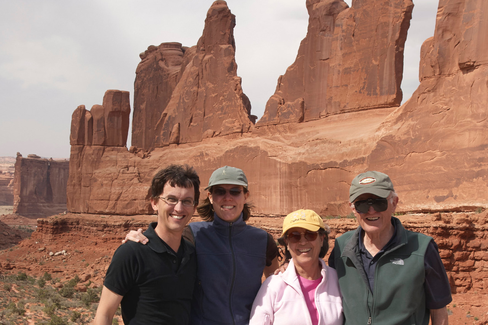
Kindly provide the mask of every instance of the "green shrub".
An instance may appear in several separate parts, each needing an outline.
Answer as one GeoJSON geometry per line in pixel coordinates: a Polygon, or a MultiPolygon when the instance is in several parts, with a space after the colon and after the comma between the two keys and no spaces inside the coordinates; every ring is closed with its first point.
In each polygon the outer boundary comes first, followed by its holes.
{"type": "Polygon", "coordinates": [[[99,300],[99,296],[96,290],[91,288],[88,288],[86,293],[85,293],[81,296],[81,300],[85,305],[85,306],[89,307],[91,303],[100,301],[99,300]]]}
{"type": "Polygon", "coordinates": [[[43,278],[40,278],[37,282],[37,283],[39,287],[39,288],[43,288],[45,286],[46,282],[43,278]]]}
{"type": "Polygon", "coordinates": [[[76,322],[77,320],[81,318],[81,313],[77,311],[73,311],[71,315],[70,319],[72,322],[76,322]]]}
{"type": "Polygon", "coordinates": [[[51,317],[51,319],[48,324],[49,325],[68,325],[68,321],[65,319],[54,314],[51,317]]]}
{"type": "Polygon", "coordinates": [[[27,276],[26,273],[22,272],[19,272],[16,277],[16,280],[19,281],[23,281],[27,280],[27,276]]]}
{"type": "Polygon", "coordinates": [[[47,316],[51,317],[55,316],[55,312],[57,308],[55,305],[55,304],[50,303],[52,304],[47,304],[43,309],[43,311],[47,316]]]}
{"type": "Polygon", "coordinates": [[[74,293],[74,288],[71,286],[66,286],[67,285],[63,286],[59,291],[59,293],[62,297],[67,298],[72,298],[74,293]]]}
{"type": "Polygon", "coordinates": [[[65,284],[65,286],[72,287],[72,288],[77,285],[80,281],[80,279],[77,274],[73,279],[69,280],[67,284],[65,284]]]}
{"type": "Polygon", "coordinates": [[[52,280],[52,276],[47,272],[45,272],[42,277],[42,279],[46,281],[50,281],[52,280]]]}
{"type": "Polygon", "coordinates": [[[10,292],[12,288],[12,284],[6,283],[4,283],[3,288],[5,291],[10,292]]]}
{"type": "Polygon", "coordinates": [[[15,302],[10,302],[7,307],[13,314],[17,314],[21,316],[23,316],[24,315],[26,311],[25,308],[25,304],[21,301],[19,301],[16,306],[15,302]]]}

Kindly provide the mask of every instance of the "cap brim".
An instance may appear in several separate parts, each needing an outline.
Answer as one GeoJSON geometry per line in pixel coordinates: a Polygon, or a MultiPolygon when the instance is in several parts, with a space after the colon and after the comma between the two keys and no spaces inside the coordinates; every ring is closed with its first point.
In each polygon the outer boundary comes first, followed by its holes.
{"type": "Polygon", "coordinates": [[[302,228],[311,231],[315,232],[322,228],[320,226],[312,225],[308,223],[302,223],[296,222],[298,223],[295,223],[291,226],[285,229],[283,229],[282,233],[282,237],[289,229],[294,228],[302,228]]]}
{"type": "Polygon", "coordinates": [[[233,181],[223,180],[225,181],[220,181],[206,187],[204,190],[208,190],[210,188],[217,185],[237,185],[242,186],[246,188],[249,186],[244,182],[238,181],[233,181]]]}
{"type": "Polygon", "coordinates": [[[390,189],[382,189],[376,188],[370,187],[372,188],[365,188],[359,191],[353,195],[349,198],[350,203],[354,202],[358,197],[364,194],[372,194],[382,198],[387,198],[390,194],[392,190],[390,189]]]}

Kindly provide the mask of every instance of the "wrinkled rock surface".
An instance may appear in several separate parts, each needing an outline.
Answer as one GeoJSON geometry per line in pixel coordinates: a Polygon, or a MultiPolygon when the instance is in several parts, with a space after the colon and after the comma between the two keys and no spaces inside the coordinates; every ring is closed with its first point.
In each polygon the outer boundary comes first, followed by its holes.
{"type": "Polygon", "coordinates": [[[14,180],[13,185],[13,212],[22,216],[37,217],[47,216],[59,213],[67,210],[67,183],[69,176],[69,162],[65,160],[59,160],[36,158],[24,158],[19,154],[16,159],[14,180]]]}
{"type": "Polygon", "coordinates": [[[208,11],[202,36],[196,45],[187,50],[178,43],[164,43],[157,47],[152,46],[141,56],[142,60],[138,67],[135,88],[134,117],[132,136],[134,146],[146,150],[163,147],[173,144],[199,142],[203,139],[222,135],[247,133],[254,124],[250,112],[251,108],[250,103],[241,86],[241,79],[237,75],[237,65],[235,59],[235,43],[233,33],[235,18],[224,1],[215,1],[208,11]]]}
{"type": "Polygon", "coordinates": [[[286,109],[296,121],[284,120],[262,125],[247,132],[225,134],[220,127],[200,128],[220,120],[224,125],[244,125],[232,113],[244,111],[240,85],[232,91],[220,81],[235,77],[234,42],[232,32],[234,17],[223,1],[216,1],[209,10],[203,35],[197,46],[184,51],[179,78],[163,115],[156,125],[156,149],[149,151],[133,146],[129,152],[124,147],[72,145],[70,161],[72,165],[68,193],[69,211],[80,213],[137,214],[150,213],[148,188],[152,176],[162,167],[171,163],[187,163],[194,166],[202,179],[202,192],[212,171],[225,164],[242,168],[248,176],[252,200],[256,213],[266,215],[284,215],[299,208],[311,208],[323,215],[346,215],[350,212],[347,203],[349,183],[358,172],[374,169],[390,174],[400,198],[399,211],[471,211],[488,206],[486,149],[488,145],[486,104],[488,100],[485,41],[488,36],[484,33],[488,8],[482,0],[444,0],[440,2],[434,37],[426,41],[422,49],[420,75],[421,84],[410,100],[400,107],[401,54],[412,8],[410,1],[355,1],[351,9],[339,0],[307,1],[311,24],[296,61],[279,82],[287,85],[271,97],[296,91],[302,94],[289,99],[286,109]],[[349,81],[336,83],[342,86],[326,94],[348,99],[337,101],[342,108],[322,114],[330,105],[328,100],[320,101],[319,81],[339,77],[349,81]],[[203,108],[210,93],[212,98],[230,98],[217,115],[203,108]],[[328,71],[317,69],[316,64],[330,61],[328,71]],[[303,119],[294,109],[294,103],[303,108],[303,119]],[[330,59],[321,62],[321,53],[329,53],[330,59]],[[186,99],[195,99],[190,106],[186,99]],[[224,122],[227,115],[233,122],[224,122]]]}
{"type": "Polygon", "coordinates": [[[399,106],[402,99],[401,85],[403,70],[403,51],[413,7],[411,0],[379,0],[375,1],[365,0],[357,0],[351,9],[341,0],[329,0],[325,1],[307,0],[307,8],[310,16],[307,35],[301,43],[296,60],[279,79],[275,94],[268,100],[264,114],[257,126],[309,121],[340,113],[370,109],[399,106]]]}

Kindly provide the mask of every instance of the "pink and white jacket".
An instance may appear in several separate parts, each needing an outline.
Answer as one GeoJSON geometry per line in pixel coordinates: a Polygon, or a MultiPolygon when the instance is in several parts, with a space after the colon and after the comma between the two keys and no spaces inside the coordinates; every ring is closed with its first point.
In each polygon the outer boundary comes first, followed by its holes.
{"type": "MultiPolygon", "coordinates": [[[[306,302],[299,283],[294,264],[292,259],[284,273],[270,276],[261,286],[252,306],[251,317],[249,325],[269,325],[273,324],[280,325],[313,325],[306,302]]],[[[320,259],[322,267],[322,280],[316,289],[315,296],[315,302],[319,316],[319,325],[343,325],[342,303],[342,299],[336,271],[326,265],[324,261],[320,259]]]]}

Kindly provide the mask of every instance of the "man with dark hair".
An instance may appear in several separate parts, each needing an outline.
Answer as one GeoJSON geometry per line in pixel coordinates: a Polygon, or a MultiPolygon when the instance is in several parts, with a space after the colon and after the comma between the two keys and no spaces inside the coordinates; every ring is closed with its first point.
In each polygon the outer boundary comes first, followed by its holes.
{"type": "Polygon", "coordinates": [[[196,258],[194,246],[182,238],[183,230],[192,216],[198,203],[200,180],[194,169],[186,165],[171,165],[159,171],[153,178],[151,188],[151,206],[157,214],[157,223],[151,223],[144,235],[151,240],[147,245],[131,242],[121,245],[115,253],[107,272],[94,324],[111,324],[120,302],[124,324],[189,324],[192,297],[196,276],[196,258]]]}
{"type": "Polygon", "coordinates": [[[452,301],[449,282],[435,242],[431,237],[405,229],[398,218],[393,217],[398,201],[393,185],[388,175],[373,170],[358,175],[351,183],[349,200],[351,208],[359,224],[357,229],[346,233],[336,238],[334,248],[329,258],[329,266],[336,269],[343,298],[345,324],[406,325],[414,324],[427,325],[431,319],[433,325],[448,325],[447,305],[452,301]]]}

